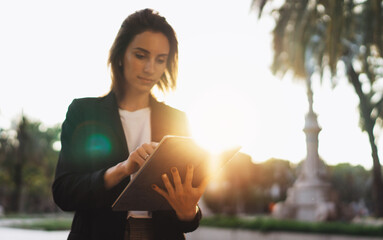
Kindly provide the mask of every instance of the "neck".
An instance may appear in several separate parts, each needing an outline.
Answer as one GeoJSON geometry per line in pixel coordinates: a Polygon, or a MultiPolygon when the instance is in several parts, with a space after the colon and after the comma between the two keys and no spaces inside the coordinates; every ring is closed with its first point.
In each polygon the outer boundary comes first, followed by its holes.
{"type": "Polygon", "coordinates": [[[135,111],[144,108],[149,107],[149,93],[139,94],[130,93],[126,93],[124,97],[120,100],[119,105],[120,108],[126,110],[131,111],[135,111]]]}

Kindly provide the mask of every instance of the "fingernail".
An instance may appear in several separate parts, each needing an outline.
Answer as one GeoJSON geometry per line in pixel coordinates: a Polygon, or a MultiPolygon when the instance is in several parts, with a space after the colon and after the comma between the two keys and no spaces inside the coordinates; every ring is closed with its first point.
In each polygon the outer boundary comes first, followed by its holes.
{"type": "Polygon", "coordinates": [[[174,166],[171,170],[174,174],[177,170],[174,166]]]}
{"type": "Polygon", "coordinates": [[[163,173],[162,178],[166,178],[167,176],[168,175],[164,174],[163,173]]]}

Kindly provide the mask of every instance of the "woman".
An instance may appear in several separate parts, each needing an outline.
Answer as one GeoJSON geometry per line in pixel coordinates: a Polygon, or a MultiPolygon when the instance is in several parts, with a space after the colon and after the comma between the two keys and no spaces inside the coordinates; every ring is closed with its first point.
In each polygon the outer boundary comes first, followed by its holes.
{"type": "Polygon", "coordinates": [[[183,184],[176,168],[171,169],[174,181],[174,188],[167,175],[162,176],[166,189],[153,185],[153,189],[166,198],[172,207],[173,211],[135,212],[115,212],[110,209],[112,204],[130,180],[130,176],[138,170],[153,151],[156,145],[165,135],[188,135],[186,118],[184,113],[157,101],[150,93],[155,84],[162,90],[174,89],[176,85],[176,77],[178,58],[178,45],[175,33],[164,17],[149,8],[136,12],[125,19],[111,48],[108,63],[111,69],[112,84],[110,93],[103,97],[76,99],[70,104],[62,129],[61,140],[62,146],[52,189],[55,202],[63,211],[76,211],[68,239],[184,239],[184,233],[192,231],[198,227],[201,214],[197,204],[207,184],[206,180],[197,188],[192,188],[193,165],[189,167],[183,184]]]}

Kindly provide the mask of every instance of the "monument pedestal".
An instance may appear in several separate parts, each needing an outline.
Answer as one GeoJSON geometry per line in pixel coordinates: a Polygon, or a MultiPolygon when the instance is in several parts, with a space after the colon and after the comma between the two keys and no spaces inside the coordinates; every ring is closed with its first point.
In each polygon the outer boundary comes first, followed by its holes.
{"type": "Polygon", "coordinates": [[[334,218],[336,215],[335,204],[331,198],[331,186],[328,184],[302,185],[298,183],[288,190],[287,198],[285,202],[279,203],[276,204],[273,212],[273,216],[280,218],[290,218],[299,220],[304,221],[325,221],[334,218]]]}
{"type": "Polygon", "coordinates": [[[312,108],[312,101],[311,103],[309,112],[306,116],[306,119],[304,131],[306,135],[307,149],[307,157],[303,164],[302,170],[298,178],[292,187],[288,189],[286,201],[275,204],[272,215],[277,218],[282,218],[295,219],[303,221],[323,221],[335,218],[336,214],[336,210],[335,204],[331,198],[331,186],[327,180],[327,175],[326,166],[322,160],[320,160],[318,152],[318,136],[321,129],[320,128],[317,122],[317,117],[312,108]]]}

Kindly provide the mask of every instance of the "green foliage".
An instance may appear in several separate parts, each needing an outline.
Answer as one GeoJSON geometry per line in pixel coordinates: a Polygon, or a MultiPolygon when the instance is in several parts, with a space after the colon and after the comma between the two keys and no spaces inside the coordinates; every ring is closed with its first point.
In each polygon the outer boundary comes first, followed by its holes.
{"type": "Polygon", "coordinates": [[[330,180],[332,185],[337,192],[338,196],[343,202],[347,203],[356,202],[363,199],[367,202],[371,202],[371,196],[370,194],[372,186],[372,180],[371,173],[367,171],[361,166],[353,166],[347,163],[343,163],[335,166],[330,166],[330,180]]]}
{"type": "MultiPolygon", "coordinates": [[[[268,214],[274,203],[285,200],[288,188],[292,186],[301,168],[301,163],[295,166],[284,160],[275,159],[271,159],[263,163],[256,164],[251,162],[244,154],[231,162],[230,165],[225,167],[221,178],[217,181],[210,184],[204,195],[203,200],[207,207],[215,214],[220,214],[235,215],[239,213],[252,214],[268,214]],[[273,192],[273,188],[277,188],[277,193],[273,192]]],[[[334,194],[334,198],[338,199],[338,207],[340,218],[344,220],[348,220],[357,214],[361,216],[368,215],[372,210],[372,201],[371,197],[372,179],[370,172],[360,166],[351,166],[348,162],[334,166],[328,166],[328,181],[331,183],[334,194]]]]}
{"type": "Polygon", "coordinates": [[[246,218],[248,219],[234,217],[218,216],[213,216],[215,217],[204,218],[200,221],[202,226],[242,229],[264,231],[262,232],[277,231],[298,232],[328,234],[335,234],[359,236],[383,236],[383,226],[377,226],[357,224],[350,224],[342,222],[306,222],[290,220],[282,220],[264,217],[246,218]]]}
{"type": "Polygon", "coordinates": [[[56,126],[49,128],[44,127],[43,124],[37,121],[29,121],[24,115],[19,122],[14,123],[15,127],[10,129],[0,129],[0,205],[3,205],[6,212],[39,212],[52,211],[56,208],[52,200],[51,193],[51,185],[53,181],[55,167],[58,157],[58,151],[53,149],[53,144],[59,140],[60,127],[56,126]]]}
{"type": "Polygon", "coordinates": [[[204,195],[204,201],[211,211],[218,214],[223,213],[234,215],[240,212],[244,212],[248,214],[263,213],[268,213],[270,209],[270,203],[279,201],[285,199],[287,190],[293,183],[295,179],[295,170],[288,161],[276,159],[271,159],[264,163],[258,164],[253,163],[248,155],[240,154],[229,163],[224,169],[221,176],[217,181],[210,184],[204,195]],[[271,190],[273,188],[278,188],[278,193],[274,196],[271,190]]]}

